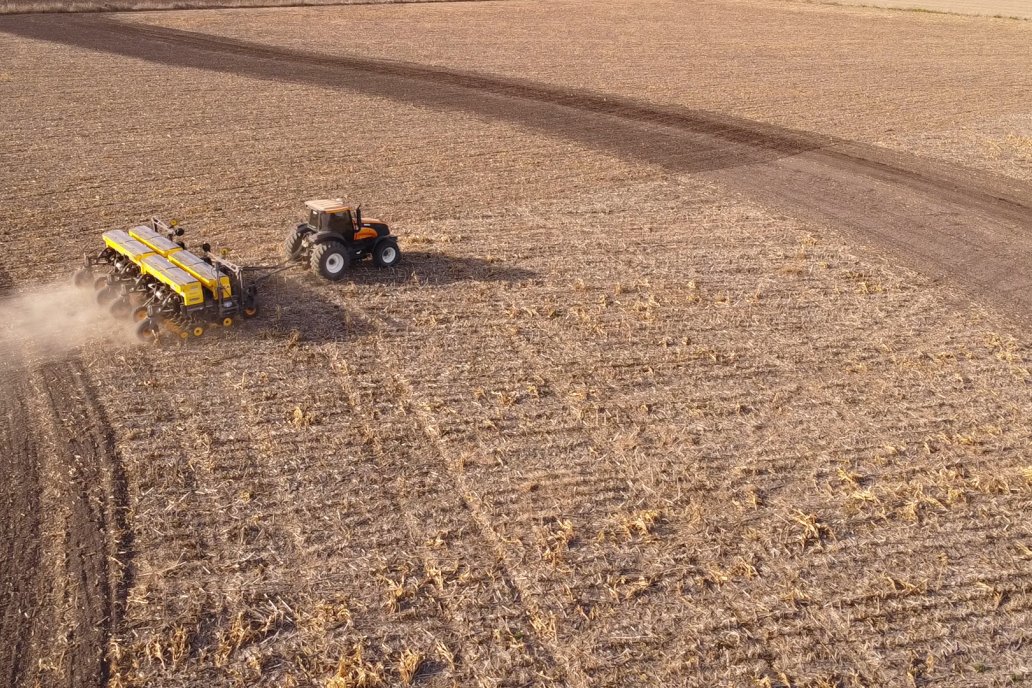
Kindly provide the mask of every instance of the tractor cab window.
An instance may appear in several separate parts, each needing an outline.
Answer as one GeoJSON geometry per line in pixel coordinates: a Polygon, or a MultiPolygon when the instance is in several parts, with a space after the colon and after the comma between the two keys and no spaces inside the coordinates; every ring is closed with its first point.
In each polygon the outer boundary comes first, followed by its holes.
{"type": "Polygon", "coordinates": [[[354,232],[354,226],[350,210],[346,210],[335,213],[330,216],[328,229],[331,231],[346,234],[350,234],[354,232]]]}

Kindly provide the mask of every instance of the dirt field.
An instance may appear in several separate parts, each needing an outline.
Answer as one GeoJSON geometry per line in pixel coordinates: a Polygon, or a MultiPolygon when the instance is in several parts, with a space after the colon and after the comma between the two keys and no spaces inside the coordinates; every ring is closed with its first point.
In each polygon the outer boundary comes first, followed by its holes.
{"type": "MultiPolygon", "coordinates": [[[[1032,8],[1026,0],[834,0],[836,4],[899,9],[931,11],[994,17],[1032,19],[1032,8]]],[[[812,0],[798,0],[804,2],[812,0]]]]}
{"type": "Polygon", "coordinates": [[[1032,560],[1028,297],[1032,180],[1030,23],[749,0],[693,3],[690,23],[678,2],[529,2],[0,18],[1,205],[3,394],[3,558],[1,675],[10,686],[331,686],[1020,685],[1031,678],[1032,560]],[[212,239],[249,264],[272,261],[301,199],[336,194],[359,200],[398,231],[407,262],[390,274],[360,267],[346,284],[329,285],[297,271],[268,284],[262,318],[180,348],[138,348],[113,337],[82,343],[112,324],[99,316],[55,332],[56,307],[25,297],[97,242],[97,232],[158,213],[187,221],[191,242],[212,239]]]}
{"type": "Polygon", "coordinates": [[[439,2],[474,2],[482,0],[218,0],[19,0],[0,0],[0,14],[103,12],[167,10],[173,9],[234,8],[316,6],[327,6],[439,2]]]}

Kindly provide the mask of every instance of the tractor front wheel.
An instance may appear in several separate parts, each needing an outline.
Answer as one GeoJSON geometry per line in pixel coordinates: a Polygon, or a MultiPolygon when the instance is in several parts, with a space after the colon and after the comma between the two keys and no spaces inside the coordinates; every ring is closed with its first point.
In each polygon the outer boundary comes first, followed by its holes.
{"type": "Polygon", "coordinates": [[[293,229],[285,240],[283,249],[286,260],[298,260],[301,258],[303,242],[305,234],[297,229],[293,229]]]}
{"type": "Polygon", "coordinates": [[[317,245],[313,250],[310,259],[311,268],[316,271],[323,277],[332,281],[337,281],[343,278],[347,270],[349,259],[347,248],[340,242],[331,241],[317,245]]]}
{"type": "Polygon", "coordinates": [[[397,265],[401,258],[401,254],[396,243],[390,240],[384,240],[376,244],[373,250],[373,261],[376,266],[389,268],[397,265]]]}

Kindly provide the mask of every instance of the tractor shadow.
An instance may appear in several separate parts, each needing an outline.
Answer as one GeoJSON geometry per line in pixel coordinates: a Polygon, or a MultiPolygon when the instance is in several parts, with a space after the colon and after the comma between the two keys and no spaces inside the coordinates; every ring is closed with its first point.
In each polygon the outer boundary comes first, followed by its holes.
{"type": "Polygon", "coordinates": [[[401,264],[393,269],[380,269],[365,261],[352,267],[347,277],[336,283],[323,280],[308,270],[299,268],[276,275],[262,283],[259,292],[259,314],[242,325],[237,335],[284,342],[290,348],[303,342],[312,343],[357,340],[374,335],[385,326],[392,326],[390,318],[374,321],[363,307],[363,292],[370,287],[380,286],[402,290],[413,288],[436,288],[466,282],[518,282],[536,278],[538,273],[497,260],[453,256],[432,252],[407,251],[401,264]]]}
{"type": "Polygon", "coordinates": [[[402,262],[392,269],[378,269],[367,260],[354,266],[343,282],[364,286],[377,284],[392,285],[417,284],[421,286],[438,287],[464,282],[520,282],[538,277],[538,273],[500,260],[461,256],[455,256],[429,251],[413,251],[405,250],[402,262]]]}
{"type": "Polygon", "coordinates": [[[259,314],[248,320],[244,328],[251,337],[284,342],[289,349],[303,342],[320,343],[361,339],[374,333],[376,325],[366,317],[355,300],[334,292],[334,286],[327,283],[321,285],[313,278],[298,271],[285,276],[277,276],[263,283],[259,292],[259,314]]]}

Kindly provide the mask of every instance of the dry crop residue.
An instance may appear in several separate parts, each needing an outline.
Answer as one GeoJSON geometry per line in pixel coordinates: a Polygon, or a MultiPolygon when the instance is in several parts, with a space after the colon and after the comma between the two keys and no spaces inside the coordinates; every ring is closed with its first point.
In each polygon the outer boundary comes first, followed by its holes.
{"type": "Polygon", "coordinates": [[[188,220],[186,240],[230,246],[243,263],[271,261],[301,198],[344,193],[392,222],[407,257],[397,272],[357,268],[335,286],[296,272],[263,284],[263,317],[177,350],[87,348],[80,354],[124,470],[134,536],[124,610],[107,646],[111,683],[134,685],[598,685],[999,685],[1027,676],[1026,630],[1032,623],[1032,469],[1028,464],[1032,349],[1012,319],[961,303],[942,284],[846,245],[859,229],[900,228],[940,203],[961,224],[983,221],[996,238],[1015,218],[983,192],[1022,184],[1017,157],[993,162],[1009,181],[874,147],[979,118],[964,108],[1016,116],[1028,105],[1025,29],[901,12],[858,24],[855,10],[796,11],[781,3],[746,1],[686,3],[609,1],[139,15],[143,28],[85,18],[61,25],[0,19],[10,81],[2,82],[0,155],[8,162],[0,230],[23,261],[8,267],[19,287],[39,283],[83,249],[81,233],[38,221],[39,207],[95,229],[127,225],[155,212],[188,220]],[[782,210],[762,193],[770,177],[789,202],[782,210]],[[884,206],[867,221],[859,184],[884,206]]]}

